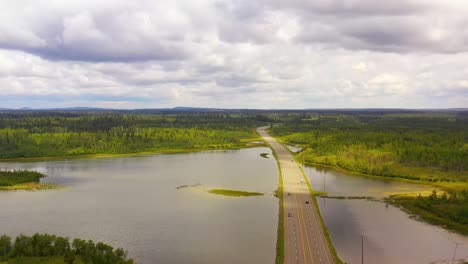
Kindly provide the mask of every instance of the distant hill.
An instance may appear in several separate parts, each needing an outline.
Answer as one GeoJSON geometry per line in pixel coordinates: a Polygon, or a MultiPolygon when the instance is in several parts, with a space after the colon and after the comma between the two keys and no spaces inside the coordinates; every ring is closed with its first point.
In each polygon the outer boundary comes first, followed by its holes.
{"type": "Polygon", "coordinates": [[[355,113],[363,112],[366,113],[382,113],[427,112],[468,112],[468,108],[428,109],[415,109],[393,108],[339,108],[335,109],[319,108],[293,109],[248,109],[244,108],[234,109],[219,108],[197,107],[192,107],[178,106],[173,108],[152,108],[130,109],[117,109],[109,108],[87,107],[74,107],[52,108],[36,108],[24,107],[16,109],[10,108],[0,108],[0,111],[68,111],[111,112],[134,112],[157,113],[169,113],[192,112],[210,112],[249,113],[282,112],[316,112],[355,113]]]}

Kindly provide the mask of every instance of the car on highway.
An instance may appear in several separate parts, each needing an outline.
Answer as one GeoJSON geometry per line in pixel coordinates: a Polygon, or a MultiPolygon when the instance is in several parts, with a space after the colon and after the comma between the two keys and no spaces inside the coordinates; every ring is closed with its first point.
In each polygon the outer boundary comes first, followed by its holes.
{"type": "Polygon", "coordinates": [[[305,204],[309,204],[309,201],[305,201],[305,204]]]}
{"type": "Polygon", "coordinates": [[[288,217],[292,217],[292,214],[290,213],[288,213],[288,217]]]}

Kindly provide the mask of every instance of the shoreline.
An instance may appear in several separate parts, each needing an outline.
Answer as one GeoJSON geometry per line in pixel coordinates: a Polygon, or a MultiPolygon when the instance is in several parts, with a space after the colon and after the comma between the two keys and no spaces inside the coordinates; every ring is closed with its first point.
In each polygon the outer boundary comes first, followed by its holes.
{"type": "Polygon", "coordinates": [[[468,182],[460,182],[462,181],[454,182],[435,182],[420,180],[412,180],[404,178],[376,175],[359,173],[359,172],[350,171],[341,167],[333,165],[317,163],[306,163],[298,161],[303,165],[312,167],[320,169],[330,169],[351,176],[366,177],[366,178],[386,180],[397,181],[408,183],[416,184],[439,188],[443,190],[459,190],[468,188],[468,182]]]}
{"type": "MultiPolygon", "coordinates": [[[[393,180],[403,182],[423,185],[440,188],[442,190],[462,190],[468,188],[468,182],[458,181],[441,181],[437,182],[431,181],[427,181],[419,179],[411,179],[395,176],[387,176],[370,174],[366,174],[358,172],[348,170],[337,165],[325,164],[321,163],[309,162],[304,162],[298,159],[298,154],[303,151],[295,152],[291,151],[286,145],[294,145],[294,143],[284,142],[281,138],[273,137],[280,143],[287,148],[287,149],[295,158],[301,165],[309,166],[320,169],[320,168],[331,169],[336,171],[342,173],[352,176],[365,177],[373,179],[393,180]]],[[[301,145],[296,145],[294,146],[300,146],[301,148],[305,148],[301,145]]]]}
{"type": "Polygon", "coordinates": [[[5,191],[36,191],[51,190],[55,190],[59,189],[64,188],[63,186],[52,183],[29,182],[28,182],[27,183],[15,184],[17,185],[9,186],[0,186],[0,192],[5,191]]]}
{"type": "Polygon", "coordinates": [[[217,148],[192,148],[170,149],[162,149],[151,151],[145,151],[129,153],[107,153],[85,154],[81,155],[59,156],[34,157],[16,158],[0,158],[0,162],[6,162],[4,163],[15,162],[28,162],[51,161],[59,161],[81,159],[94,159],[109,158],[132,157],[140,157],[163,154],[172,154],[189,153],[193,153],[205,151],[211,151],[238,150],[246,148],[264,147],[268,147],[264,144],[252,144],[248,143],[242,146],[236,146],[217,148]]]}
{"type": "Polygon", "coordinates": [[[402,195],[393,195],[384,199],[383,198],[383,202],[390,204],[398,208],[406,213],[411,217],[419,221],[427,223],[431,225],[440,227],[444,229],[459,235],[468,236],[468,225],[464,225],[458,222],[443,217],[435,213],[416,206],[412,202],[418,197],[402,195]]]}

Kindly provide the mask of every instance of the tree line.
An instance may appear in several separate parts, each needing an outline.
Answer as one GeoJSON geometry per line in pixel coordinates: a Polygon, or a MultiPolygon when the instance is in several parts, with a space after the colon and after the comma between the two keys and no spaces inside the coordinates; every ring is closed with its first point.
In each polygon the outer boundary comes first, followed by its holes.
{"type": "Polygon", "coordinates": [[[14,112],[0,114],[0,158],[45,157],[99,154],[129,153],[170,149],[199,149],[232,148],[245,146],[245,140],[257,138],[255,127],[263,123],[263,118],[253,114],[201,113],[157,114],[108,112],[53,113],[43,112],[14,112]]]}
{"type": "Polygon", "coordinates": [[[336,166],[352,171],[360,173],[412,179],[424,179],[434,181],[468,181],[468,166],[468,119],[462,115],[450,114],[430,113],[428,114],[387,114],[381,115],[363,114],[357,115],[313,114],[272,128],[272,133],[287,142],[305,146],[304,151],[298,155],[303,162],[336,166]],[[416,168],[425,168],[423,173],[419,172],[416,168]]]}
{"type": "Polygon", "coordinates": [[[91,240],[86,241],[81,239],[74,239],[71,243],[68,237],[63,237],[47,234],[36,234],[32,236],[20,235],[13,240],[8,236],[4,235],[0,237],[0,260],[5,261],[21,257],[63,257],[65,263],[72,264],[80,260],[80,263],[107,264],[131,264],[135,262],[131,259],[127,258],[127,253],[121,248],[114,249],[112,246],[100,242],[96,243],[91,240]]]}

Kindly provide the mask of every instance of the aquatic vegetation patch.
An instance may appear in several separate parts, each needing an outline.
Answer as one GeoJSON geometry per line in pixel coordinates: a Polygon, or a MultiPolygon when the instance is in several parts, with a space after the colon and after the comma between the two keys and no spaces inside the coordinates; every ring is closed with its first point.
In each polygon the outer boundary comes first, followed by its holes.
{"type": "Polygon", "coordinates": [[[253,196],[261,196],[265,195],[263,193],[255,192],[251,192],[235,190],[223,189],[211,189],[207,191],[212,194],[230,196],[234,197],[253,196]]]}
{"type": "Polygon", "coordinates": [[[189,185],[181,185],[176,187],[177,190],[186,188],[195,187],[201,186],[201,184],[199,183],[195,184],[189,185]]]}

